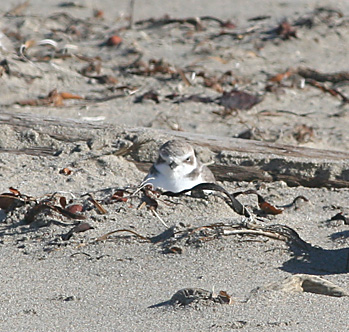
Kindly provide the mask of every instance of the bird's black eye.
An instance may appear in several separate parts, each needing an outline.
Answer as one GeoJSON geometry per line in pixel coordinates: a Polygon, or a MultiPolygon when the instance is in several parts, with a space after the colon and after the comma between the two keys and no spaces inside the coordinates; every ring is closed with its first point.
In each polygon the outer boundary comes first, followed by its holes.
{"type": "Polygon", "coordinates": [[[191,161],[191,157],[188,157],[186,160],[186,162],[190,162],[191,161]]]}

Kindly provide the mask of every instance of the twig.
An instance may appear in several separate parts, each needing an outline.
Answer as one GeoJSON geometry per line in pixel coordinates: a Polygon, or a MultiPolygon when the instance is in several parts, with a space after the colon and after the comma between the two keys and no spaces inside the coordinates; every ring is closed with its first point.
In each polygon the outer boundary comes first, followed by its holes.
{"type": "Polygon", "coordinates": [[[331,94],[333,96],[337,97],[339,96],[342,100],[343,103],[349,103],[349,98],[347,97],[342,93],[336,89],[332,88],[329,88],[313,79],[306,79],[306,83],[307,83],[319,89],[324,92],[331,94]]]}
{"type": "Polygon", "coordinates": [[[279,240],[283,241],[287,241],[287,237],[284,236],[279,234],[268,232],[260,230],[223,230],[223,235],[230,235],[247,234],[260,235],[265,236],[270,238],[279,240]]]}
{"type": "Polygon", "coordinates": [[[308,68],[301,67],[296,70],[296,73],[306,79],[312,79],[319,82],[326,82],[337,83],[345,81],[349,81],[349,72],[345,72],[325,73],[321,73],[315,70],[308,68]]]}
{"type": "Polygon", "coordinates": [[[134,10],[135,0],[130,0],[129,11],[129,23],[128,27],[129,29],[133,29],[134,21],[134,10]]]}
{"type": "Polygon", "coordinates": [[[159,219],[162,224],[167,228],[169,228],[169,227],[165,222],[156,211],[155,209],[151,209],[151,210],[154,215],[155,216],[159,219]]]}
{"type": "Polygon", "coordinates": [[[127,232],[131,233],[140,238],[143,240],[148,241],[146,242],[151,242],[149,238],[141,235],[139,234],[134,231],[126,229],[120,229],[118,230],[112,231],[105,234],[97,238],[96,241],[103,241],[107,240],[109,236],[115,233],[123,232],[127,232]]]}
{"type": "Polygon", "coordinates": [[[187,86],[191,86],[192,85],[191,83],[185,75],[184,71],[181,68],[177,67],[176,68],[177,72],[180,76],[181,78],[187,86]]]}
{"type": "Polygon", "coordinates": [[[151,178],[148,178],[140,183],[140,184],[137,188],[129,197],[134,196],[145,187],[145,186],[150,185],[149,181],[156,179],[153,177],[149,177],[151,178]]]}
{"type": "Polygon", "coordinates": [[[91,201],[97,209],[101,214],[107,214],[107,212],[103,206],[95,200],[93,196],[91,195],[93,194],[88,193],[88,195],[91,201]]]}
{"type": "Polygon", "coordinates": [[[155,27],[167,25],[174,23],[185,24],[187,23],[192,25],[199,31],[203,30],[203,29],[200,18],[198,17],[192,17],[181,19],[180,19],[165,17],[166,18],[156,19],[152,18],[135,22],[136,25],[147,24],[149,24],[149,27],[155,27]]]}

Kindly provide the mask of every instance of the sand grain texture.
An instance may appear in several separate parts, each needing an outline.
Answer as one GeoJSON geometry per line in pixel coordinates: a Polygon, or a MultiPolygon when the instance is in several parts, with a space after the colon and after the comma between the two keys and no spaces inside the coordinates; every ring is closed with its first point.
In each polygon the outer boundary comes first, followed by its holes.
{"type": "Polygon", "coordinates": [[[348,86],[346,76],[335,73],[348,71],[349,2],[345,1],[314,0],[258,1],[175,1],[161,5],[156,1],[135,1],[133,29],[128,29],[129,1],[76,1],[74,7],[63,7],[61,1],[33,0],[15,12],[9,12],[19,3],[9,2],[1,7],[0,41],[0,191],[18,207],[13,209],[0,197],[4,209],[0,210],[0,331],[233,331],[346,331],[349,325],[347,296],[337,297],[307,292],[284,292],[268,289],[263,286],[297,275],[322,277],[327,288],[348,292],[349,182],[348,86]],[[231,193],[255,189],[268,203],[284,211],[276,215],[263,215],[254,194],[238,196],[239,200],[263,220],[258,222],[264,227],[277,224],[285,225],[295,230],[307,246],[303,247],[263,236],[227,235],[206,226],[214,224],[236,225],[244,222],[220,197],[210,196],[206,199],[185,196],[158,200],[157,215],[172,228],[168,231],[150,209],[141,206],[142,193],[127,199],[133,188],[122,194],[117,190],[139,185],[162,142],[173,137],[183,137],[194,144],[201,160],[215,163],[211,167],[224,187],[231,193]],[[235,300],[231,305],[202,301],[183,306],[168,303],[176,291],[188,288],[203,289],[209,292],[226,291],[235,300]],[[70,204],[82,206],[85,229],[73,229],[81,221],[65,211],[70,204]],[[244,101],[234,102],[222,94],[234,90],[244,91],[244,101]],[[115,34],[123,41],[111,47],[107,40],[115,34]],[[106,211],[97,208],[86,193],[90,193],[106,211]],[[310,69],[328,76],[308,77],[310,69]],[[28,215],[39,201],[39,211],[28,215]],[[20,56],[16,51],[23,45],[27,47],[20,56]],[[21,195],[11,193],[10,187],[17,189],[21,195]],[[291,204],[297,196],[306,197],[291,204]],[[122,229],[101,239],[106,233],[122,229]],[[229,109],[233,103],[240,109],[229,109]],[[178,20],[169,24],[169,18],[178,20]]]}

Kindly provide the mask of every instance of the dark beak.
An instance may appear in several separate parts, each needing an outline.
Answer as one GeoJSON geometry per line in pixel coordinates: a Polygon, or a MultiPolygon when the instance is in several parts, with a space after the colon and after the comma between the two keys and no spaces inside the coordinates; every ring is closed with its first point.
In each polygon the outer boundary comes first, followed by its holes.
{"type": "Polygon", "coordinates": [[[178,166],[177,165],[174,161],[169,164],[169,165],[171,169],[173,169],[178,166]]]}

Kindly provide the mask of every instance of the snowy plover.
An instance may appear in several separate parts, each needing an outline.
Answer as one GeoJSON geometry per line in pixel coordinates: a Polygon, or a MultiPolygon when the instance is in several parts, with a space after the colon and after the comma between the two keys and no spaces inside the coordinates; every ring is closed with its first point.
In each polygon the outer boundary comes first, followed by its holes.
{"type": "Polygon", "coordinates": [[[170,191],[174,193],[180,192],[186,189],[190,189],[199,184],[207,182],[214,183],[215,179],[213,174],[207,166],[199,161],[192,146],[184,141],[180,140],[170,140],[161,146],[159,150],[159,155],[157,160],[150,169],[148,174],[145,179],[146,183],[151,184],[154,189],[160,188],[166,191],[170,191]]]}

